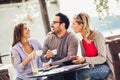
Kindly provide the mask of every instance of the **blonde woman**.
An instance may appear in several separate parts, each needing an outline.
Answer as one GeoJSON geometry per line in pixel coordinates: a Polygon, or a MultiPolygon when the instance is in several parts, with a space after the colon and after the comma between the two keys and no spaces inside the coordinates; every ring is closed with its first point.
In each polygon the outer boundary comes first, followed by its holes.
{"type": "Polygon", "coordinates": [[[76,33],[80,33],[82,37],[82,41],[81,39],[80,43],[82,51],[81,53],[83,57],[71,56],[72,59],[76,59],[72,61],[74,62],[73,63],[77,64],[84,63],[86,62],[90,64],[90,68],[82,69],[78,71],[76,76],[77,78],[77,80],[102,80],[108,76],[110,72],[110,69],[107,63],[106,62],[106,53],[107,53],[105,44],[105,40],[102,34],[98,31],[90,29],[89,21],[89,17],[88,14],[84,13],[82,13],[78,14],[78,15],[74,17],[72,26],[75,32],[76,33]]]}

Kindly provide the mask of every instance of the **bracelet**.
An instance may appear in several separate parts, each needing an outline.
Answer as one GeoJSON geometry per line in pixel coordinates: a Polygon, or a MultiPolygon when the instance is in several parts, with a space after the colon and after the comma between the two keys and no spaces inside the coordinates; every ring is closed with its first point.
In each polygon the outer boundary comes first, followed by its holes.
{"type": "Polygon", "coordinates": [[[48,60],[47,56],[45,55],[44,54],[44,58],[48,60]]]}

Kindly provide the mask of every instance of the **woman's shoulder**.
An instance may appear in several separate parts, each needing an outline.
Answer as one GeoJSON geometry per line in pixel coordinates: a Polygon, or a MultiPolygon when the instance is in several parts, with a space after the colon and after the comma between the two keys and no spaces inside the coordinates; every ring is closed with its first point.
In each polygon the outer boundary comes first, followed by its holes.
{"type": "Polygon", "coordinates": [[[15,51],[20,49],[22,46],[23,45],[19,42],[15,44],[11,49],[11,51],[15,51]]]}
{"type": "Polygon", "coordinates": [[[35,39],[29,39],[30,42],[37,42],[39,40],[35,39]]]}
{"type": "Polygon", "coordinates": [[[29,43],[32,44],[39,44],[37,43],[41,44],[40,43],[37,39],[29,39],[29,43]]]}
{"type": "Polygon", "coordinates": [[[95,30],[95,33],[97,34],[101,34],[103,33],[98,30],[95,30]]]}
{"type": "Polygon", "coordinates": [[[95,30],[95,38],[98,37],[99,37],[103,36],[102,32],[98,31],[100,30],[95,30]]]}
{"type": "Polygon", "coordinates": [[[20,42],[18,42],[11,48],[13,49],[18,47],[21,46],[20,42]]]}
{"type": "Polygon", "coordinates": [[[94,40],[98,41],[102,41],[106,39],[105,38],[103,34],[101,33],[103,32],[97,31],[95,33],[94,40]]]}

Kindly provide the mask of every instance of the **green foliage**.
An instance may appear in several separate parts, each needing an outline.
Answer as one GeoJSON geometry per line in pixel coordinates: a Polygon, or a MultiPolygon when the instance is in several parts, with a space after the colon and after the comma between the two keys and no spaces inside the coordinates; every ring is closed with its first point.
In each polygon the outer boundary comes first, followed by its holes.
{"type": "MultiPolygon", "coordinates": [[[[107,18],[105,17],[110,15],[110,13],[108,4],[108,0],[94,0],[94,2],[96,6],[96,10],[98,14],[98,17],[100,21],[102,24],[103,25],[105,25],[107,23],[105,18],[107,18]]],[[[116,0],[117,3],[119,3],[119,0],[116,0]]]]}

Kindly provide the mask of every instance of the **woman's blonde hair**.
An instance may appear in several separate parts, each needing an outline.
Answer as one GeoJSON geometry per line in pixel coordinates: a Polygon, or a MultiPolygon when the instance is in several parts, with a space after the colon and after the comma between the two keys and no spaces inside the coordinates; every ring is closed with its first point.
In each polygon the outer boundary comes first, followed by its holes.
{"type": "Polygon", "coordinates": [[[79,24],[83,24],[82,32],[83,31],[84,31],[86,35],[86,38],[89,39],[93,39],[95,31],[96,30],[91,30],[90,27],[90,18],[88,14],[84,13],[82,13],[78,14],[78,15],[74,17],[74,20],[79,24]]]}

